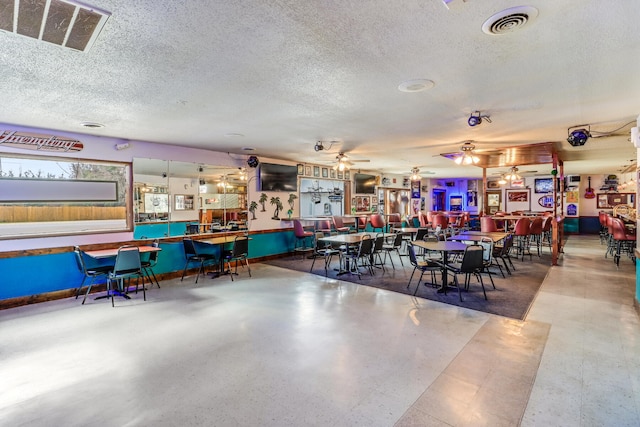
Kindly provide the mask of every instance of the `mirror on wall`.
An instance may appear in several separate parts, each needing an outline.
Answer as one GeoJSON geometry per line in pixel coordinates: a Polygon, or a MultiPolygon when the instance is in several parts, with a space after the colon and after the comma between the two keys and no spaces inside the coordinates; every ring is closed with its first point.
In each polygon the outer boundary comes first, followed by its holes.
{"type": "Polygon", "coordinates": [[[134,163],[134,196],[135,238],[144,239],[193,234],[245,229],[247,222],[247,195],[246,174],[243,169],[186,162],[135,158],[134,163]]]}

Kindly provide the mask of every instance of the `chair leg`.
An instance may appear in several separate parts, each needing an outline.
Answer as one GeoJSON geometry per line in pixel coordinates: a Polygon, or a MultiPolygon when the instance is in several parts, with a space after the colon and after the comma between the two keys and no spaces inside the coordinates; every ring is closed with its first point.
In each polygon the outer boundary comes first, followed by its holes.
{"type": "MultiPolygon", "coordinates": [[[[86,291],[83,299],[82,304],[85,304],[86,299],[88,294],[89,294],[93,284],[94,280],[94,278],[92,278],[86,291]]],[[[87,278],[83,279],[83,284],[86,279],[87,278]]],[[[77,300],[77,296],[76,294],[76,298],[77,300]]]]}
{"type": "Polygon", "coordinates": [[[186,273],[189,262],[189,261],[188,259],[183,269],[181,280],[182,282],[186,273]]]}
{"type": "Polygon", "coordinates": [[[409,289],[410,285],[411,282],[416,269],[415,266],[410,277],[410,279],[407,285],[407,289],[409,289]]]}

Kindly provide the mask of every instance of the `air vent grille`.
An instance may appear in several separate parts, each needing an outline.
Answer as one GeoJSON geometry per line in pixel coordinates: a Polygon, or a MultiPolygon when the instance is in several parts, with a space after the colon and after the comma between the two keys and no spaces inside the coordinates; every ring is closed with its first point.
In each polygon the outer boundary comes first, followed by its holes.
{"type": "Polygon", "coordinates": [[[0,30],[44,41],[61,46],[85,52],[90,49],[111,14],[93,7],[69,0],[0,0],[0,30]]]}
{"type": "Polygon", "coordinates": [[[484,23],[482,29],[486,34],[495,35],[503,35],[520,29],[537,17],[538,13],[537,9],[527,6],[521,6],[507,9],[493,15],[484,23]]]}

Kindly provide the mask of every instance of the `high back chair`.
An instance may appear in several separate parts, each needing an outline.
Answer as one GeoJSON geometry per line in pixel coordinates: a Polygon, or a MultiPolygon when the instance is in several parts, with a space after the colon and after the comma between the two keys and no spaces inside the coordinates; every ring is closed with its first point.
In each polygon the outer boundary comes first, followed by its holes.
{"type": "Polygon", "coordinates": [[[398,228],[402,227],[403,223],[402,216],[398,213],[394,213],[390,215],[389,216],[387,220],[389,229],[392,228],[398,228]]]}
{"type": "Polygon", "coordinates": [[[428,227],[429,223],[426,215],[421,211],[419,211],[418,214],[419,227],[424,228],[428,227]]]}
{"type": "Polygon", "coordinates": [[[297,250],[307,250],[306,240],[314,235],[313,233],[305,230],[302,224],[299,220],[293,220],[294,234],[296,238],[296,242],[294,247],[294,251],[297,250]],[[303,246],[299,246],[300,243],[303,246]]]}
{"type": "Polygon", "coordinates": [[[109,274],[107,284],[107,290],[111,297],[112,307],[114,307],[114,296],[117,295],[129,299],[127,289],[125,285],[125,279],[128,283],[131,278],[136,278],[136,294],[138,290],[138,281],[142,279],[143,298],[146,302],[146,293],[143,273],[140,258],[140,253],[138,248],[134,246],[121,246],[118,251],[113,269],[109,274]],[[117,289],[112,288],[114,281],[117,285],[117,289]]]}
{"type": "Polygon", "coordinates": [[[370,222],[372,227],[374,231],[378,229],[380,229],[380,231],[384,232],[386,228],[386,224],[384,218],[381,214],[372,214],[370,217],[370,222]]]}
{"type": "Polygon", "coordinates": [[[529,231],[530,237],[530,243],[531,241],[536,244],[537,252],[538,256],[540,257],[541,245],[542,241],[543,223],[543,217],[537,217],[530,221],[530,227],[529,231]]]}
{"type": "Polygon", "coordinates": [[[607,239],[608,230],[607,225],[607,213],[600,210],[599,215],[599,220],[600,228],[599,235],[601,244],[606,243],[607,239]]]}
{"type": "Polygon", "coordinates": [[[614,217],[611,219],[612,225],[612,238],[615,243],[614,261],[618,267],[622,251],[625,253],[633,260],[635,260],[634,252],[636,245],[636,234],[629,232],[624,223],[620,218],[614,217]]]}
{"type": "Polygon", "coordinates": [[[529,255],[531,260],[532,255],[530,251],[530,226],[531,222],[529,218],[523,217],[518,219],[515,225],[513,234],[516,240],[516,246],[518,253],[518,255],[522,254],[522,260],[524,260],[524,255],[527,254],[529,255]]]}
{"type": "Polygon", "coordinates": [[[552,216],[545,216],[543,220],[542,235],[542,243],[548,245],[551,249],[552,245],[552,228],[554,217],[552,216]]]}
{"type": "Polygon", "coordinates": [[[343,218],[340,216],[332,216],[333,226],[334,224],[334,229],[339,233],[347,233],[350,231],[350,227],[344,225],[343,218]]]}
{"type": "Polygon", "coordinates": [[[95,280],[101,277],[107,279],[110,273],[113,269],[113,265],[95,266],[88,266],[85,258],[86,256],[79,246],[74,246],[74,254],[77,268],[83,275],[82,281],[76,291],[75,296],[77,299],[81,290],[84,286],[86,280],[89,278],[90,280],[82,302],[84,304],[87,296],[90,292],[95,280]]]}
{"type": "Polygon", "coordinates": [[[215,261],[216,259],[215,255],[210,253],[200,253],[197,248],[195,242],[190,238],[183,238],[183,244],[184,252],[186,260],[183,270],[182,274],[181,281],[183,281],[185,275],[188,267],[190,263],[195,262],[199,263],[198,270],[195,283],[197,283],[199,278],[200,273],[205,274],[205,263],[208,261],[215,261]]]}
{"type": "Polygon", "coordinates": [[[499,231],[496,224],[495,220],[491,217],[489,216],[484,216],[480,218],[481,231],[484,232],[497,232],[499,231]]]}
{"type": "Polygon", "coordinates": [[[513,236],[510,234],[503,239],[502,245],[494,245],[493,257],[496,259],[496,264],[498,259],[502,260],[504,266],[508,274],[512,275],[511,270],[512,268],[515,272],[515,268],[513,264],[510,256],[510,252],[513,245],[513,236]],[[510,264],[511,268],[510,269],[508,263],[510,264]]]}
{"type": "Polygon", "coordinates": [[[320,220],[315,222],[315,231],[324,233],[324,235],[330,235],[332,230],[332,222],[329,220],[320,220]]]}
{"type": "MultiPolygon", "coordinates": [[[[147,260],[141,261],[141,266],[146,276],[148,277],[152,287],[153,283],[155,283],[159,289],[160,288],[158,280],[154,273],[153,268],[157,263],[159,251],[153,251],[148,254],[147,260]]],[[[155,239],[152,244],[152,247],[159,248],[159,243],[158,239],[155,239]]]]}
{"type": "Polygon", "coordinates": [[[373,267],[377,266],[381,267],[383,271],[386,271],[382,257],[382,253],[385,242],[384,233],[378,233],[374,240],[374,245],[371,259],[371,263],[373,267]],[[377,263],[376,261],[377,258],[377,263]]]}
{"type": "Polygon", "coordinates": [[[223,260],[227,266],[227,270],[230,274],[232,281],[234,280],[233,276],[238,275],[237,271],[238,267],[238,262],[243,262],[247,268],[250,278],[251,276],[251,270],[249,266],[248,259],[248,248],[249,238],[246,236],[236,236],[234,240],[233,245],[231,250],[225,253],[223,260]],[[231,263],[235,261],[235,270],[232,274],[231,269],[231,263]]]}

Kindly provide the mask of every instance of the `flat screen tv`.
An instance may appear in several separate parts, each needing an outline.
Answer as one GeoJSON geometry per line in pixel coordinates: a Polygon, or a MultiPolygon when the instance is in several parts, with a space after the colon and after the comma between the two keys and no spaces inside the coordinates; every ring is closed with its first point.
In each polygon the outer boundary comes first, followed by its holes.
{"type": "Polygon", "coordinates": [[[536,178],[535,181],[534,185],[534,189],[535,193],[549,193],[553,191],[553,178],[536,178]]]}
{"type": "Polygon", "coordinates": [[[365,174],[358,173],[354,174],[355,188],[355,194],[375,194],[376,176],[372,175],[365,174]]]}
{"type": "Polygon", "coordinates": [[[280,191],[284,192],[297,191],[297,166],[265,163],[260,163],[259,170],[258,191],[280,191]]]}

